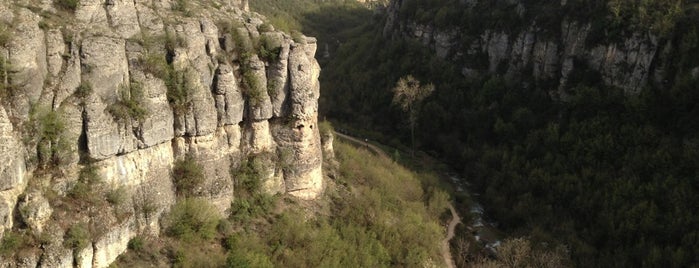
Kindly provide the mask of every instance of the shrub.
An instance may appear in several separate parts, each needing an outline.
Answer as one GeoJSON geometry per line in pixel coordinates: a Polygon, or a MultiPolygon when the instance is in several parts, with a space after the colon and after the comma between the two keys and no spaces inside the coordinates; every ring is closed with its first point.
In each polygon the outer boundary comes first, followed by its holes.
{"type": "Polygon", "coordinates": [[[258,53],[259,57],[269,62],[278,60],[281,49],[281,43],[277,42],[271,38],[266,35],[262,35],[258,42],[258,53]]]}
{"type": "MultiPolygon", "coordinates": [[[[219,221],[219,222],[217,226],[217,232],[223,236],[228,236],[234,234],[236,230],[235,229],[236,227],[232,222],[225,218],[224,218],[219,221]]],[[[224,247],[226,246],[224,240],[224,247]]]]}
{"type": "Polygon", "coordinates": [[[264,154],[252,155],[243,161],[238,168],[231,171],[231,174],[235,181],[237,186],[243,190],[248,194],[253,194],[259,192],[262,184],[262,177],[267,174],[263,173],[267,170],[264,168],[268,165],[273,164],[272,157],[268,152],[264,154]]]}
{"type": "Polygon", "coordinates": [[[221,20],[217,22],[217,26],[219,30],[223,33],[230,33],[232,34],[234,30],[238,29],[236,28],[244,27],[244,25],[241,21],[235,20],[221,20]]]}
{"type": "Polygon", "coordinates": [[[65,129],[65,125],[63,119],[54,111],[43,112],[33,109],[30,113],[30,128],[34,131],[38,132],[37,155],[42,168],[48,170],[55,170],[69,160],[70,144],[63,136],[65,129]]]}
{"type": "Polygon", "coordinates": [[[128,108],[119,101],[118,102],[108,105],[107,108],[108,113],[110,114],[115,121],[124,121],[130,118],[128,108]]]}
{"type": "Polygon", "coordinates": [[[286,147],[279,147],[277,153],[277,165],[283,169],[284,170],[289,170],[292,166],[294,163],[295,159],[294,150],[290,148],[286,147]]]}
{"type": "Polygon", "coordinates": [[[168,63],[165,54],[147,53],[141,57],[140,61],[142,68],[145,73],[149,73],[156,77],[160,79],[165,80],[169,79],[172,68],[168,63]]]}
{"type": "Polygon", "coordinates": [[[250,198],[236,198],[231,207],[231,219],[235,221],[242,222],[246,222],[253,218],[263,216],[269,214],[273,208],[276,201],[275,196],[260,193],[254,195],[250,198]]]}
{"type": "Polygon", "coordinates": [[[41,127],[41,134],[42,138],[48,140],[52,142],[56,142],[60,137],[60,136],[65,129],[64,121],[63,123],[62,119],[58,116],[58,113],[54,111],[49,112],[44,114],[39,120],[41,127]]]}
{"type": "Polygon", "coordinates": [[[86,199],[91,197],[92,193],[92,187],[88,184],[84,182],[80,181],[78,181],[68,193],[68,195],[74,199],[81,200],[86,200],[86,199]]]}
{"type": "Polygon", "coordinates": [[[100,184],[102,181],[99,175],[95,166],[90,164],[83,167],[80,172],[78,180],[71,190],[69,191],[68,196],[76,200],[85,201],[92,203],[96,203],[99,197],[94,194],[96,186],[100,184]]]}
{"type": "Polygon", "coordinates": [[[7,24],[0,22],[0,46],[2,46],[4,47],[8,45],[11,39],[12,35],[12,34],[11,30],[7,24]]]}
{"type": "Polygon", "coordinates": [[[154,213],[158,210],[159,206],[158,202],[155,199],[155,195],[149,194],[145,194],[139,199],[135,200],[136,210],[139,211],[147,218],[151,217],[154,213]]]}
{"type": "Polygon", "coordinates": [[[108,106],[107,109],[116,121],[124,121],[128,119],[133,119],[142,122],[146,118],[148,111],[143,106],[143,90],[141,84],[133,81],[128,89],[124,86],[120,87],[121,98],[116,102],[108,106]]]}
{"type": "Polygon", "coordinates": [[[322,121],[318,123],[318,124],[320,135],[323,136],[332,135],[334,129],[332,125],[329,121],[325,120],[322,121]]]}
{"type": "Polygon", "coordinates": [[[269,80],[267,84],[267,92],[270,97],[276,98],[280,92],[279,93],[278,87],[279,85],[277,81],[275,80],[269,80]]]}
{"type": "Polygon", "coordinates": [[[73,12],[75,11],[80,2],[79,0],[55,0],[54,4],[60,9],[68,11],[73,12]]]}
{"type": "Polygon", "coordinates": [[[138,236],[136,237],[135,237],[130,240],[129,241],[127,245],[128,249],[136,251],[140,251],[143,249],[144,245],[144,240],[142,237],[138,236]]]}
{"type": "Polygon", "coordinates": [[[192,81],[190,81],[186,74],[188,70],[175,70],[173,65],[168,62],[168,57],[174,55],[176,48],[186,46],[186,40],[167,30],[164,35],[152,36],[143,35],[143,42],[148,52],[141,57],[140,61],[143,71],[163,80],[167,88],[167,97],[169,103],[176,115],[181,115],[185,113],[191,102],[188,89],[192,87],[192,81]],[[162,44],[167,53],[167,55],[154,48],[162,44]]]}
{"type": "Polygon", "coordinates": [[[304,35],[301,32],[297,31],[292,31],[291,33],[292,39],[294,42],[302,44],[306,44],[306,39],[304,35]]]}
{"type": "Polygon", "coordinates": [[[168,228],[166,232],[170,236],[186,241],[190,241],[202,239],[207,240],[212,239],[216,233],[216,228],[220,218],[217,208],[204,199],[186,198],[177,202],[172,209],[166,220],[168,228]]]}
{"type": "Polygon", "coordinates": [[[176,0],[175,3],[175,5],[171,8],[176,11],[182,12],[187,16],[191,15],[190,14],[190,9],[189,0],[176,0]]]}
{"type": "Polygon", "coordinates": [[[118,206],[119,205],[123,204],[128,198],[128,194],[124,186],[120,186],[116,188],[111,190],[107,193],[106,199],[110,204],[118,206]]]}
{"type": "MultiPolygon", "coordinates": [[[[61,33],[65,44],[69,45],[73,45],[72,44],[77,34],[75,30],[67,27],[65,28],[61,28],[61,33]]],[[[65,55],[62,57],[72,57],[69,55],[65,55]]]]}
{"type": "Polygon", "coordinates": [[[89,96],[93,91],[91,84],[90,84],[87,82],[83,81],[76,89],[74,93],[75,96],[83,100],[89,96]]]}
{"type": "Polygon", "coordinates": [[[64,245],[75,250],[79,250],[84,248],[88,246],[91,242],[91,236],[87,227],[85,223],[79,223],[70,227],[70,228],[66,233],[64,239],[64,245]]]}
{"type": "Polygon", "coordinates": [[[224,242],[224,247],[229,250],[228,256],[226,259],[226,267],[274,267],[272,261],[268,255],[264,253],[267,246],[260,236],[254,233],[245,231],[240,233],[234,234],[227,237],[224,242]]]}
{"type": "Polygon", "coordinates": [[[267,255],[255,252],[247,251],[242,251],[234,250],[236,251],[231,251],[226,259],[226,267],[249,267],[270,268],[275,267],[267,255]]]}
{"type": "Polygon", "coordinates": [[[274,27],[271,25],[267,23],[264,23],[258,26],[258,31],[262,33],[263,32],[270,32],[274,31],[274,27]]]}
{"type": "Polygon", "coordinates": [[[187,155],[184,159],[176,161],[173,168],[173,178],[177,193],[186,197],[195,196],[197,189],[204,181],[204,176],[203,169],[200,164],[198,164],[193,156],[187,155]]]}
{"type": "Polygon", "coordinates": [[[166,30],[164,36],[159,36],[152,41],[147,43],[152,45],[159,44],[163,43],[166,51],[169,55],[174,55],[176,48],[185,47],[186,45],[186,39],[183,37],[177,35],[176,33],[166,30]]]}
{"type": "Polygon", "coordinates": [[[4,235],[0,244],[0,255],[4,256],[8,256],[14,253],[19,249],[23,247],[27,244],[26,237],[22,235],[11,231],[7,231],[4,235]]]}
{"type": "Polygon", "coordinates": [[[249,68],[243,68],[243,78],[244,92],[249,102],[254,106],[259,105],[263,100],[263,91],[261,83],[258,78],[255,74],[254,71],[249,68]]]}
{"type": "Polygon", "coordinates": [[[236,50],[243,60],[244,60],[249,56],[245,56],[253,52],[254,48],[252,41],[249,36],[247,31],[243,28],[234,28],[231,33],[233,39],[236,45],[236,50]]]}
{"type": "Polygon", "coordinates": [[[49,24],[46,20],[47,19],[42,19],[38,24],[38,25],[40,29],[45,31],[49,29],[50,25],[49,24]]]}
{"type": "Polygon", "coordinates": [[[169,79],[166,80],[168,101],[175,115],[181,115],[185,114],[187,110],[191,105],[191,97],[189,93],[189,89],[192,85],[191,82],[186,74],[186,71],[172,71],[169,79]]]}
{"type": "Polygon", "coordinates": [[[81,171],[79,175],[79,180],[89,184],[94,185],[102,182],[102,180],[98,172],[97,173],[98,170],[96,166],[91,164],[87,165],[81,169],[81,171]]]}
{"type": "MultiPolygon", "coordinates": [[[[10,70],[10,62],[0,55],[0,98],[4,99],[12,97],[16,95],[17,91],[17,87],[12,85],[8,74],[10,70]]],[[[2,42],[2,33],[0,30],[0,42],[2,42]]]]}
{"type": "Polygon", "coordinates": [[[226,256],[221,252],[217,250],[213,250],[208,247],[202,247],[197,243],[180,243],[179,245],[175,245],[172,253],[171,259],[173,259],[174,263],[173,267],[224,267],[226,256]]]}

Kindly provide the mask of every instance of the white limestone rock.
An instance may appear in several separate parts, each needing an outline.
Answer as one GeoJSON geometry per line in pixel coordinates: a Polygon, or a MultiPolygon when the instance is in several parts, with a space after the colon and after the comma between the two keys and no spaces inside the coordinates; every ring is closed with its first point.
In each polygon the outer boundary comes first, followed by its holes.
{"type": "Polygon", "coordinates": [[[129,240],[136,236],[135,229],[135,223],[131,217],[130,219],[119,225],[112,228],[109,232],[98,238],[96,240],[93,244],[93,252],[92,267],[99,268],[106,268],[121,254],[126,250],[129,240]]]}
{"type": "Polygon", "coordinates": [[[295,118],[310,118],[317,115],[317,101],[319,97],[319,85],[318,80],[320,69],[318,64],[313,57],[309,57],[306,53],[305,46],[296,44],[291,46],[291,51],[289,56],[290,96],[290,117],[295,118]]]}
{"type": "Polygon", "coordinates": [[[243,96],[240,88],[237,83],[232,66],[225,64],[221,64],[217,70],[217,76],[215,90],[217,100],[216,105],[220,125],[236,125],[243,121],[244,109],[245,108],[243,96]]]}
{"type": "Polygon", "coordinates": [[[8,229],[12,228],[14,224],[13,219],[13,212],[17,201],[17,197],[25,190],[28,180],[28,174],[25,161],[26,150],[16,135],[8,116],[4,108],[0,105],[0,138],[3,142],[0,143],[0,236],[8,229]]]}
{"type": "Polygon", "coordinates": [[[254,88],[248,88],[246,89],[249,93],[247,97],[247,103],[248,113],[247,118],[254,121],[269,120],[273,115],[273,110],[271,100],[267,88],[267,79],[264,62],[260,60],[257,55],[252,55],[245,64],[250,70],[251,79],[254,79],[255,83],[249,83],[245,86],[249,87],[254,86],[254,88]]]}
{"type": "Polygon", "coordinates": [[[19,211],[23,221],[35,234],[41,234],[43,231],[46,224],[50,218],[53,211],[47,199],[38,191],[26,193],[24,197],[19,204],[19,211]]]}

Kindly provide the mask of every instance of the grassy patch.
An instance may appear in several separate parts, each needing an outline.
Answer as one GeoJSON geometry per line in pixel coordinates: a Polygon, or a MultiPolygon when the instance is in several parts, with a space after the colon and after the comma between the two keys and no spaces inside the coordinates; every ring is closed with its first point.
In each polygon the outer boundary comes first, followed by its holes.
{"type": "Polygon", "coordinates": [[[262,211],[270,208],[270,202],[257,196],[233,204],[231,219],[249,227],[249,222],[255,222],[256,228],[244,228],[227,235],[224,243],[229,250],[227,263],[231,265],[243,265],[297,267],[371,267],[394,266],[420,266],[429,259],[440,260],[438,251],[439,241],[443,236],[438,217],[446,210],[447,195],[435,188],[423,189],[422,175],[415,174],[389,160],[377,157],[365,151],[339,142],[336,146],[342,169],[342,178],[349,186],[346,193],[331,197],[333,215],[328,217],[306,218],[303,212],[291,209],[276,215],[262,211]]]}
{"type": "MultiPolygon", "coordinates": [[[[231,172],[236,181],[236,198],[228,218],[220,219],[215,208],[205,200],[189,198],[180,199],[165,219],[166,237],[159,249],[150,250],[167,256],[171,266],[180,267],[384,267],[390,266],[417,267],[433,261],[438,265],[441,260],[439,253],[440,241],[444,236],[438,217],[446,209],[447,195],[435,188],[425,188],[425,176],[414,173],[390,160],[377,157],[366,151],[339,142],[335,146],[342,168],[341,177],[349,186],[329,190],[327,197],[317,202],[329,204],[332,214],[328,215],[306,213],[300,203],[260,193],[260,180],[268,164],[278,160],[271,154],[253,156],[231,172]]],[[[130,248],[138,248],[140,244],[138,240],[132,240],[130,248]]],[[[159,259],[151,256],[140,256],[143,261],[159,259]]],[[[132,256],[140,253],[126,253],[132,256]]]]}

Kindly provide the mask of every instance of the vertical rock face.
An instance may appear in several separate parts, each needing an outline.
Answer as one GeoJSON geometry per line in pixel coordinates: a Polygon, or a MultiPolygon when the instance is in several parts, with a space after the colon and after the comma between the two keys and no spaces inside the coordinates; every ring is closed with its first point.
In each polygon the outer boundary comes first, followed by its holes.
{"type": "Polygon", "coordinates": [[[47,72],[46,48],[45,33],[37,26],[42,17],[24,8],[19,8],[15,18],[22,18],[16,20],[15,31],[6,48],[8,52],[7,59],[9,64],[8,81],[12,88],[16,88],[11,105],[13,109],[10,111],[12,116],[27,120],[29,116],[30,107],[31,103],[35,103],[40,99],[47,72]]]}
{"type": "MultiPolygon", "coordinates": [[[[623,89],[627,93],[634,94],[650,83],[659,84],[670,76],[655,66],[663,62],[667,62],[660,50],[673,46],[671,41],[658,41],[657,37],[649,31],[637,30],[614,41],[595,40],[592,31],[592,21],[587,21],[583,18],[571,18],[561,13],[559,24],[551,23],[546,30],[533,19],[527,21],[524,16],[538,16],[528,9],[535,5],[546,5],[541,3],[527,3],[520,1],[510,1],[511,10],[507,14],[514,17],[518,17],[527,23],[512,29],[505,27],[484,28],[477,30],[462,29],[457,26],[435,27],[434,22],[421,23],[415,18],[402,16],[401,9],[405,1],[393,0],[387,8],[387,19],[382,33],[387,37],[414,39],[431,48],[437,56],[451,60],[460,65],[464,76],[469,77],[485,74],[503,74],[510,77],[532,76],[536,81],[551,82],[558,85],[558,93],[564,96],[569,87],[569,78],[577,71],[583,72],[591,70],[598,73],[605,84],[623,89]]],[[[461,10],[472,10],[480,1],[462,1],[457,8],[461,10]]],[[[486,14],[477,14],[482,21],[497,20],[486,14]]],[[[560,6],[566,6],[565,0],[560,6]]]]}
{"type": "Polygon", "coordinates": [[[26,153],[14,129],[4,108],[0,106],[0,138],[3,142],[0,143],[0,224],[2,233],[13,226],[13,212],[19,196],[26,188],[28,177],[25,160],[26,153]]]}
{"type": "MultiPolygon", "coordinates": [[[[24,228],[37,233],[46,232],[62,238],[68,227],[51,222],[61,217],[75,218],[85,222],[102,222],[106,230],[92,237],[90,245],[74,252],[59,241],[37,250],[32,267],[106,267],[125,251],[129,239],[140,233],[159,234],[160,221],[177,199],[171,171],[176,161],[190,154],[201,165],[206,179],[192,192],[207,199],[225,213],[235,196],[235,178],[230,171],[251,155],[270,155],[262,188],[270,194],[281,193],[309,200],[318,198],[323,193],[322,150],[317,124],[320,68],[315,58],[316,40],[307,36],[299,43],[283,32],[257,32],[264,18],[248,11],[248,0],[194,3],[186,14],[173,9],[174,2],[80,1],[74,13],[59,11],[48,2],[39,7],[24,8],[29,4],[10,1],[0,2],[0,12],[13,9],[17,23],[9,27],[10,40],[0,48],[0,58],[8,63],[2,66],[3,88],[13,89],[11,94],[0,95],[0,204],[0,233],[24,228]],[[120,209],[126,214],[117,220],[106,212],[88,216],[53,207],[56,196],[64,196],[77,184],[79,171],[88,167],[109,190],[123,190],[128,197],[120,209]],[[241,39],[257,43],[262,37],[268,42],[272,55],[257,56],[257,47],[247,50],[241,39]],[[47,12],[41,16],[35,10],[47,12]]],[[[0,260],[3,265],[12,261],[0,260]]]]}

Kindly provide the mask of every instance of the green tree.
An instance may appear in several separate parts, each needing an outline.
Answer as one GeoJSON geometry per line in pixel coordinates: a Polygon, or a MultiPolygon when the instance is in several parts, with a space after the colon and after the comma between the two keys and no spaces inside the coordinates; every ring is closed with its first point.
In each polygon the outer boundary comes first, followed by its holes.
{"type": "Polygon", "coordinates": [[[417,121],[417,116],[419,111],[419,107],[423,100],[434,92],[435,88],[434,84],[421,85],[421,82],[416,79],[411,75],[409,75],[404,77],[400,78],[393,89],[394,96],[393,99],[393,103],[399,105],[402,110],[408,113],[411,132],[412,155],[414,156],[415,146],[415,138],[414,131],[417,121]]]}

